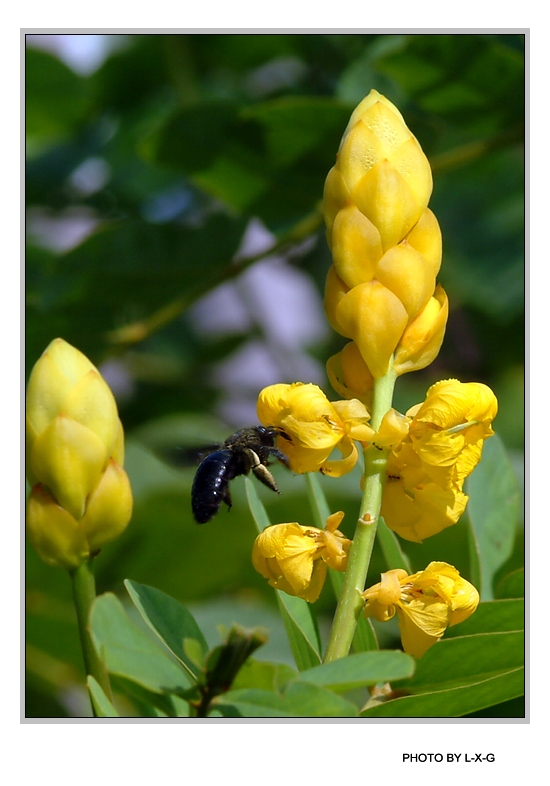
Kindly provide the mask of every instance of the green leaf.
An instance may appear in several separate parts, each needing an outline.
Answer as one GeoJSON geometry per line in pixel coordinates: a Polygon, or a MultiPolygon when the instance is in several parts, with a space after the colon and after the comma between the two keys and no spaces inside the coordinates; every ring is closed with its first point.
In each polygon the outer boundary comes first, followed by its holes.
{"type": "Polygon", "coordinates": [[[308,602],[298,597],[291,596],[276,589],[277,599],[289,641],[297,666],[300,671],[321,663],[319,633],[308,602]]]}
{"type": "Polygon", "coordinates": [[[415,692],[426,692],[440,688],[461,685],[488,678],[499,672],[511,671],[524,665],[524,633],[518,630],[489,633],[483,633],[441,640],[426,653],[418,662],[414,676],[405,686],[415,692]]]}
{"type": "Polygon", "coordinates": [[[506,575],[499,581],[495,590],[495,596],[498,598],[523,598],[525,593],[525,573],[523,567],[522,569],[518,569],[506,575]]]}
{"type": "Polygon", "coordinates": [[[232,686],[232,690],[237,690],[257,688],[265,690],[279,692],[293,679],[297,676],[297,671],[289,665],[282,663],[274,663],[256,660],[249,658],[240,670],[232,686]]]}
{"type": "Polygon", "coordinates": [[[118,713],[108,698],[99,684],[92,675],[88,675],[87,680],[87,685],[91,700],[97,717],[119,717],[118,713]]]}
{"type": "Polygon", "coordinates": [[[473,583],[480,589],[481,600],[493,600],[493,580],[496,572],[512,554],[520,510],[520,498],[517,480],[500,437],[496,434],[484,443],[481,461],[467,481],[466,492],[470,498],[467,510],[471,525],[472,551],[472,567],[478,570],[472,570],[473,583]]]}
{"type": "Polygon", "coordinates": [[[111,681],[113,691],[117,694],[122,694],[128,698],[136,710],[136,715],[140,717],[189,717],[189,705],[187,701],[172,693],[156,693],[131,680],[112,674],[111,681]]]}
{"type": "Polygon", "coordinates": [[[29,136],[47,139],[65,137],[74,131],[78,121],[84,117],[89,105],[90,95],[88,81],[79,76],[75,72],[56,57],[48,53],[28,47],[25,58],[26,119],[26,132],[29,136]]]}
{"type": "MultiPolygon", "coordinates": [[[[299,670],[307,669],[321,662],[321,650],[318,629],[309,604],[303,599],[275,590],[279,607],[293,654],[299,670]]],[[[263,531],[270,523],[266,510],[260,500],[255,487],[249,478],[245,478],[246,493],[250,509],[259,532],[263,531]]]]}
{"type": "Polygon", "coordinates": [[[375,718],[387,717],[392,718],[417,717],[421,718],[436,717],[460,717],[484,708],[496,705],[522,695],[524,686],[524,670],[520,667],[464,686],[432,691],[424,694],[400,697],[380,704],[362,712],[360,717],[375,718]]]}
{"type": "Polygon", "coordinates": [[[90,619],[92,638],[99,654],[103,657],[109,671],[133,681],[156,693],[182,693],[192,685],[186,672],[163,652],[148,635],[133,624],[127,615],[119,599],[113,593],[107,593],[95,599],[92,607],[90,619]]]}
{"type": "Polygon", "coordinates": [[[377,527],[377,537],[381,547],[388,569],[395,569],[400,568],[406,570],[408,574],[412,573],[409,559],[406,554],[402,551],[400,543],[395,533],[388,528],[383,518],[380,516],[377,527]]]}
{"type": "Polygon", "coordinates": [[[448,629],[445,634],[445,638],[453,638],[480,633],[488,633],[524,630],[524,599],[502,599],[493,601],[480,603],[475,613],[463,622],[448,629]]]}
{"type": "Polygon", "coordinates": [[[207,642],[195,620],[186,607],[168,595],[157,589],[126,579],[125,585],[130,597],[145,621],[186,669],[194,679],[198,679],[202,673],[200,664],[208,649],[207,642]],[[198,644],[198,653],[201,657],[199,662],[190,657],[189,639],[198,644]]]}
{"type": "Polygon", "coordinates": [[[354,704],[324,688],[313,684],[294,682],[289,685],[288,689],[282,696],[269,691],[257,689],[230,691],[212,702],[212,708],[218,709],[225,717],[357,717],[358,709],[354,704]]]}
{"type": "Polygon", "coordinates": [[[338,660],[323,664],[300,673],[297,680],[315,684],[337,692],[343,692],[357,688],[408,678],[413,675],[415,668],[415,659],[401,651],[377,651],[357,653],[338,660]]]}
{"type": "Polygon", "coordinates": [[[356,705],[321,686],[297,681],[290,684],[284,695],[284,708],[294,717],[357,717],[358,709],[356,705]]]}
{"type": "Polygon", "coordinates": [[[277,166],[289,166],[306,154],[315,149],[337,151],[342,132],[346,126],[353,107],[331,98],[303,96],[288,96],[282,98],[248,107],[243,113],[243,117],[255,119],[262,125],[265,133],[268,153],[273,164],[277,166]]]}

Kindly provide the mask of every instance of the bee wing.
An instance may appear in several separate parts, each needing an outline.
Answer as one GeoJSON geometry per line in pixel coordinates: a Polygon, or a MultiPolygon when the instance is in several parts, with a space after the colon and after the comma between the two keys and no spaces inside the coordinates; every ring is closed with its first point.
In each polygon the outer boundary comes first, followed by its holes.
{"type": "Polygon", "coordinates": [[[220,443],[212,443],[201,447],[173,446],[162,448],[157,448],[155,452],[160,459],[171,466],[177,468],[187,468],[195,466],[201,463],[206,456],[220,449],[220,443]]]}

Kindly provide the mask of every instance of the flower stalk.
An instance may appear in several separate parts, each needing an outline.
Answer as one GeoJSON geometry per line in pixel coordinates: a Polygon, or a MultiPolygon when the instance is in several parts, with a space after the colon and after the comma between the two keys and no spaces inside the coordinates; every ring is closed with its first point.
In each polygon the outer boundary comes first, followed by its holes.
{"type": "MultiPolygon", "coordinates": [[[[349,653],[357,622],[364,605],[361,595],[364,589],[375,539],[385,480],[388,451],[371,444],[364,451],[365,466],[364,475],[364,489],[356,529],[348,557],[348,564],[334,619],[325,657],[325,663],[344,657],[349,653]]],[[[383,417],[391,406],[396,375],[391,367],[386,375],[375,381],[374,387],[372,425],[375,430],[379,428],[383,417]]]]}
{"type": "Polygon", "coordinates": [[[73,598],[77,617],[77,621],[86,674],[94,677],[101,687],[108,699],[112,702],[112,693],[108,673],[104,664],[97,652],[92,641],[89,622],[91,608],[96,596],[94,571],[93,570],[93,560],[88,560],[69,572],[72,584],[73,598]]]}

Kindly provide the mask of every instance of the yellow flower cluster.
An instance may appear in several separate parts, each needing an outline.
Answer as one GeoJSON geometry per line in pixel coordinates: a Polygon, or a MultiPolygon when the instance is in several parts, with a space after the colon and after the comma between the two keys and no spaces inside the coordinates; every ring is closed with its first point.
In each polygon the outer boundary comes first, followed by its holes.
{"type": "Polygon", "coordinates": [[[355,440],[365,445],[372,444],[390,451],[386,470],[387,480],[383,493],[381,514],[390,528],[406,540],[418,542],[457,522],[464,510],[468,498],[462,491],[464,481],[480,460],[484,440],[493,434],[491,424],[497,413],[497,401],[492,391],[483,384],[445,380],[434,384],[429,390],[425,401],[410,409],[405,416],[391,409],[385,415],[377,433],[368,424],[370,416],[365,406],[356,399],[330,402],[317,385],[300,383],[271,385],[260,392],[257,407],[258,416],[263,425],[280,427],[286,436],[280,438],[280,447],[288,457],[292,471],[299,473],[320,471],[336,478],[352,470],[360,456],[355,440]],[[334,447],[342,453],[342,459],[328,459],[334,447]]]}
{"type": "Polygon", "coordinates": [[[436,218],[428,206],[432,188],[431,170],[427,158],[395,106],[373,89],[353,112],[340,144],[336,163],[327,176],[323,203],[328,243],[334,259],[326,280],[325,309],[329,323],[340,334],[352,340],[352,345],[329,361],[328,372],[336,390],[348,397],[365,398],[372,385],[371,379],[385,375],[392,364],[397,375],[423,368],[436,357],[442,342],[448,313],[447,296],[435,282],[442,258],[441,232],[436,218]]]}
{"type": "Polygon", "coordinates": [[[26,406],[27,479],[32,488],[27,505],[27,527],[30,541],[42,559],[49,564],[70,569],[76,568],[124,530],[130,520],[132,508],[132,495],[128,477],[123,469],[124,437],[113,394],[98,371],[82,353],[61,339],[54,339],[34,366],[28,384],[26,406]]]}
{"type": "Polygon", "coordinates": [[[402,569],[391,570],[381,574],[381,582],[366,590],[362,596],[366,603],[364,613],[366,617],[372,616],[380,622],[389,621],[397,612],[403,648],[408,653],[419,659],[442,636],[447,627],[455,625],[463,621],[475,611],[479,602],[479,595],[474,586],[460,576],[459,572],[452,566],[444,562],[431,562],[425,570],[409,575],[402,569]]]}
{"type": "Polygon", "coordinates": [[[322,589],[326,576],[328,566],[338,571],[345,571],[347,564],[347,557],[351,541],[337,529],[345,514],[340,511],[328,517],[324,530],[303,526],[295,522],[272,525],[263,530],[254,543],[252,561],[256,570],[267,579],[270,585],[291,595],[298,596],[310,602],[316,601],[322,589]]]}

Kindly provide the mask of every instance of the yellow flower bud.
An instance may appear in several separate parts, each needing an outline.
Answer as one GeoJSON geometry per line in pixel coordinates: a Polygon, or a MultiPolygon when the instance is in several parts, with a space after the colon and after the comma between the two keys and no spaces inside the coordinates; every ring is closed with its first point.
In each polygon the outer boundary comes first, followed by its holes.
{"type": "Polygon", "coordinates": [[[343,512],[338,512],[328,517],[325,530],[303,526],[295,522],[271,525],[262,531],[253,545],[252,560],[255,569],[268,580],[270,586],[311,602],[317,600],[324,584],[328,566],[338,571],[345,571],[347,564],[347,556],[351,542],[337,529],[343,517],[343,512]]]}
{"type": "Polygon", "coordinates": [[[30,539],[41,557],[50,564],[73,568],[85,561],[104,544],[122,532],[130,519],[132,498],[128,479],[121,467],[124,453],[124,439],[114,396],[98,371],[84,355],[62,339],[55,339],[35,364],[30,376],[27,393],[26,434],[27,441],[28,479],[33,488],[28,503],[28,529],[30,539]]]}
{"type": "Polygon", "coordinates": [[[346,286],[350,288],[373,279],[376,273],[377,265],[383,254],[380,233],[372,223],[353,205],[349,205],[341,210],[335,218],[332,235],[332,252],[335,271],[346,286]]]}
{"type": "Polygon", "coordinates": [[[354,342],[349,342],[342,350],[327,361],[326,367],[329,380],[332,386],[337,393],[348,399],[355,398],[370,406],[372,398],[374,379],[361,355],[357,346],[354,342]]]}
{"type": "Polygon", "coordinates": [[[430,263],[405,240],[398,245],[388,250],[380,260],[376,269],[376,277],[378,281],[396,295],[406,309],[409,320],[414,319],[427,304],[435,289],[435,278],[430,263]]]}
{"type": "Polygon", "coordinates": [[[436,277],[440,267],[442,253],[441,232],[436,218],[427,205],[433,187],[430,166],[418,142],[407,127],[400,113],[391,102],[373,90],[354,111],[343,136],[335,165],[327,176],[323,202],[328,244],[331,249],[334,263],[327,276],[325,292],[325,309],[328,321],[337,332],[354,341],[371,375],[376,379],[386,374],[395,351],[400,349],[397,372],[402,373],[424,367],[435,358],[442,342],[447,312],[446,299],[436,287],[436,277]]]}
{"type": "Polygon", "coordinates": [[[354,111],[343,137],[335,167],[337,174],[329,173],[325,187],[325,216],[329,233],[333,232],[333,223],[338,210],[350,203],[356,206],[374,225],[380,233],[384,250],[400,242],[418,221],[427,206],[432,188],[431,168],[418,142],[407,127],[397,108],[383,96],[373,89],[354,111]]]}
{"type": "Polygon", "coordinates": [[[422,369],[429,365],[437,356],[443,341],[448,314],[448,302],[447,295],[438,284],[433,295],[422,310],[406,327],[396,349],[394,357],[394,369],[398,375],[422,369]]]}
{"type": "Polygon", "coordinates": [[[335,321],[340,327],[341,334],[354,340],[366,364],[375,379],[386,374],[394,351],[408,322],[408,316],[405,307],[396,295],[376,280],[354,286],[339,301],[334,312],[335,321]]]}
{"type": "Polygon", "coordinates": [[[391,570],[381,575],[381,582],[365,591],[363,596],[365,603],[365,617],[374,616],[379,622],[385,622],[397,614],[404,651],[419,658],[444,635],[446,628],[459,623],[475,612],[479,603],[479,595],[475,587],[460,576],[459,572],[452,566],[443,562],[431,562],[424,571],[409,575],[401,569],[391,570]]]}

